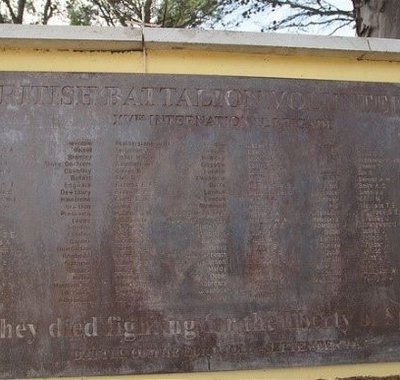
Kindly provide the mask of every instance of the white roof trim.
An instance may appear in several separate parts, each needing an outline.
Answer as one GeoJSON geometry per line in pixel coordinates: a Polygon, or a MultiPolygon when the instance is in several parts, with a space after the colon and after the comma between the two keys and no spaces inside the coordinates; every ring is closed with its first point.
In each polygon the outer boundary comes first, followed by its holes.
{"type": "Polygon", "coordinates": [[[24,48],[91,51],[140,51],[144,48],[156,50],[181,49],[232,52],[286,55],[307,55],[327,57],[339,57],[366,60],[400,61],[400,40],[350,37],[338,37],[291,34],[213,31],[196,29],[180,29],[146,28],[142,31],[140,28],[59,26],[18,25],[0,24],[0,48],[24,48]]]}

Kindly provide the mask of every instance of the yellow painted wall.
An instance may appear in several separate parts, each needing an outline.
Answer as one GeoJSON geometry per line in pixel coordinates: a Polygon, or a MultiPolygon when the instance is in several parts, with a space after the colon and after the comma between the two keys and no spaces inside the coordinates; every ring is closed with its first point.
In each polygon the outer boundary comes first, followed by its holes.
{"type": "MultiPolygon", "coordinates": [[[[91,52],[0,49],[0,71],[39,71],[149,73],[204,74],[296,78],[340,80],[368,81],[400,83],[400,62],[372,61],[362,61],[355,59],[333,58],[309,56],[282,56],[272,55],[179,50],[147,50],[146,53],[140,52],[113,53],[109,52],[91,52]]],[[[118,380],[301,380],[334,379],[355,376],[381,376],[400,375],[400,363],[380,363],[378,364],[344,365],[318,367],[206,373],[186,374],[98,377],[91,377],[87,379],[118,380]]]]}
{"type": "Polygon", "coordinates": [[[226,75],[296,78],[313,79],[344,80],[400,83],[400,62],[376,61],[370,61],[353,59],[310,56],[286,56],[240,53],[229,53],[206,51],[170,50],[148,50],[144,53],[139,51],[135,52],[94,52],[25,50],[0,49],[0,71],[49,71],[72,72],[106,72],[129,73],[163,73],[186,74],[226,75]]]}

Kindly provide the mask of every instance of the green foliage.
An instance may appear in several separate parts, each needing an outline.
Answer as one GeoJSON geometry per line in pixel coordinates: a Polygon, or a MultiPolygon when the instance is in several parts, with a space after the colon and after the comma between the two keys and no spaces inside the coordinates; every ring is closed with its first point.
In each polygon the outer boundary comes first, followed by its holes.
{"type": "MultiPolygon", "coordinates": [[[[228,29],[237,27],[246,19],[252,18],[257,15],[259,30],[285,30],[306,31],[315,27],[333,32],[347,25],[353,25],[357,19],[359,25],[361,20],[360,9],[366,7],[367,0],[348,0],[350,7],[342,9],[332,4],[331,0],[0,0],[0,23],[17,23],[46,24],[57,15],[57,22],[74,25],[141,26],[147,26],[189,28],[205,25],[211,26],[220,21],[219,25],[228,29]]],[[[368,0],[368,4],[374,2],[384,0],[368,0]]]]}
{"type": "Polygon", "coordinates": [[[180,28],[191,27],[195,27],[210,19],[218,19],[221,12],[220,3],[216,0],[177,0],[173,1],[169,0],[164,0],[157,10],[156,24],[157,24],[163,27],[176,27],[180,28]]]}
{"type": "Polygon", "coordinates": [[[220,0],[89,0],[71,0],[68,9],[68,17],[72,25],[81,25],[100,24],[114,26],[128,26],[139,24],[151,25],[165,27],[176,27],[181,28],[197,26],[208,20],[217,20],[220,16],[222,9],[220,0]]]}
{"type": "Polygon", "coordinates": [[[58,19],[73,25],[89,25],[130,26],[138,24],[152,25],[166,27],[176,27],[181,28],[198,26],[206,21],[214,21],[220,19],[223,9],[222,3],[226,0],[67,0],[66,2],[58,0],[0,0],[0,23],[35,23],[47,24],[49,20],[57,14],[58,19]]]}
{"type": "Polygon", "coordinates": [[[70,25],[76,25],[87,26],[91,25],[92,21],[96,17],[96,13],[91,6],[82,4],[77,5],[75,0],[71,0],[67,5],[66,9],[67,13],[67,17],[69,21],[70,25]]]}

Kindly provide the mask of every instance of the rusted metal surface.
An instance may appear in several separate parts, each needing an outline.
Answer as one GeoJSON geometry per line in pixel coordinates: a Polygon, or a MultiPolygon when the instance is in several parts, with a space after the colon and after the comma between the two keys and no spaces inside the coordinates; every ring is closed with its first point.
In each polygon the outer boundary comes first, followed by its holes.
{"type": "Polygon", "coordinates": [[[0,377],[13,377],[194,371],[400,360],[399,208],[400,204],[400,91],[397,85],[249,78],[131,75],[16,73],[0,73],[0,377]]]}

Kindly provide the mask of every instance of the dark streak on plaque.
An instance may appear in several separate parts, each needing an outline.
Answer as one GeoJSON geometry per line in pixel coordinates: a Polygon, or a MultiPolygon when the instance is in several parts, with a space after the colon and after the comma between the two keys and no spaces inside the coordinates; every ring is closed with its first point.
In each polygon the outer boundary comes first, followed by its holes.
{"type": "Polygon", "coordinates": [[[199,371],[400,360],[400,235],[399,230],[400,186],[400,90],[398,85],[276,79],[158,75],[0,73],[0,378],[199,371]]]}
{"type": "Polygon", "coordinates": [[[358,377],[341,378],[337,378],[337,380],[400,380],[400,376],[393,376],[375,377],[369,377],[371,376],[362,377],[356,376],[358,377]]]}

